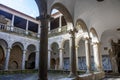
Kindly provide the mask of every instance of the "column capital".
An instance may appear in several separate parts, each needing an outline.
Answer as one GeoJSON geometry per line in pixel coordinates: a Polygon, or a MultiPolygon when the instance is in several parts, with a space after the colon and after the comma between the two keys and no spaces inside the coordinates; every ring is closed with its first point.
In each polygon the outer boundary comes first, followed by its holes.
{"type": "Polygon", "coordinates": [[[63,50],[65,48],[59,48],[59,50],[63,50]]]}
{"type": "Polygon", "coordinates": [[[84,38],[85,42],[86,43],[90,43],[91,39],[89,37],[85,37],[87,38],[84,38]]]}
{"type": "Polygon", "coordinates": [[[75,27],[72,31],[72,29],[69,30],[69,34],[71,34],[71,37],[75,37],[75,33],[79,32],[78,31],[75,27]]]}
{"type": "Polygon", "coordinates": [[[79,48],[79,45],[76,45],[75,48],[79,48]]]}
{"type": "Polygon", "coordinates": [[[52,52],[52,50],[50,48],[48,51],[52,52]]]}
{"type": "Polygon", "coordinates": [[[13,49],[11,47],[7,47],[6,49],[13,49]]]}
{"type": "Polygon", "coordinates": [[[99,42],[93,42],[90,44],[95,45],[99,45],[101,43],[99,42]]]}
{"type": "Polygon", "coordinates": [[[23,54],[26,54],[27,50],[23,50],[23,54]]]}

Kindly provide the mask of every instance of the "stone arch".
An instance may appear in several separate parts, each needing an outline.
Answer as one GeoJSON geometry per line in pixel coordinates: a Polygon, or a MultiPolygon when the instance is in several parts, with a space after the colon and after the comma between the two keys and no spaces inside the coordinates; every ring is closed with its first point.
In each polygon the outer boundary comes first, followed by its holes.
{"type": "Polygon", "coordinates": [[[35,52],[36,50],[36,46],[33,44],[29,44],[27,47],[27,51],[31,52],[35,52]]]}
{"type": "Polygon", "coordinates": [[[61,48],[63,48],[66,41],[69,41],[69,39],[64,39],[61,44],[61,48]]]}
{"type": "Polygon", "coordinates": [[[68,26],[69,26],[69,29],[73,28],[73,19],[71,15],[67,9],[63,4],[59,3],[54,3],[51,8],[50,14],[52,10],[55,9],[59,10],[64,16],[68,26]]]}
{"type": "Polygon", "coordinates": [[[88,31],[87,27],[85,23],[82,19],[78,19],[76,22],[76,25],[75,25],[78,31],[80,30],[81,32],[86,33],[84,32],[88,33],[88,31]]]}
{"type": "Polygon", "coordinates": [[[77,33],[78,38],[76,40],[76,46],[78,44],[81,38],[89,38],[89,34],[87,26],[83,20],[82,19],[78,19],[76,22],[76,26],[75,26],[78,31],[78,35],[77,33]]]}
{"type": "Polygon", "coordinates": [[[27,50],[26,55],[26,60],[25,63],[26,61],[25,67],[28,69],[34,69],[35,68],[35,64],[36,52],[36,46],[33,44],[29,44],[27,47],[27,48],[26,52],[27,50]]]}
{"type": "Polygon", "coordinates": [[[22,43],[20,42],[15,42],[12,44],[12,48],[13,47],[17,45],[23,50],[24,50],[24,47],[22,43]]]}
{"type": "Polygon", "coordinates": [[[7,41],[3,40],[5,39],[0,39],[0,45],[3,49],[6,56],[6,49],[8,48],[8,44],[7,41]]]}
{"type": "Polygon", "coordinates": [[[91,28],[90,31],[90,36],[92,40],[93,44],[95,42],[99,42],[98,36],[96,30],[93,28],[91,28]]]}
{"type": "Polygon", "coordinates": [[[13,69],[11,70],[16,69],[21,69],[22,67],[22,63],[23,49],[24,49],[23,45],[19,42],[16,42],[12,44],[12,47],[10,53],[9,65],[9,69],[13,69]],[[14,67],[15,66],[17,67],[14,67]]]}

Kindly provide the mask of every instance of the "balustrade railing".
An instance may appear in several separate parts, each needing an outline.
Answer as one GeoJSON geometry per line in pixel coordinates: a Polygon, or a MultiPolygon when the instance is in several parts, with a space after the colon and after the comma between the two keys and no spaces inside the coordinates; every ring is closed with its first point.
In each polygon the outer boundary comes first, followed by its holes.
{"type": "Polygon", "coordinates": [[[49,35],[49,37],[59,35],[67,32],[67,26],[63,26],[52,30],[50,30],[49,35]]]}
{"type": "Polygon", "coordinates": [[[20,34],[25,35],[26,30],[16,27],[15,26],[13,32],[20,34]]]}
{"type": "Polygon", "coordinates": [[[61,28],[61,32],[67,32],[67,26],[62,26],[61,28]]]}
{"type": "Polygon", "coordinates": [[[51,35],[53,33],[58,33],[59,29],[60,28],[57,28],[50,31],[51,35]]]}
{"type": "Polygon", "coordinates": [[[33,31],[28,31],[28,34],[26,34],[26,30],[16,27],[15,26],[12,32],[11,30],[11,26],[4,24],[0,23],[0,31],[2,31],[14,33],[20,35],[24,35],[37,38],[37,33],[31,32],[33,31]]]}
{"type": "Polygon", "coordinates": [[[8,26],[4,24],[0,23],[0,30],[2,30],[6,31],[8,26]]]}
{"type": "Polygon", "coordinates": [[[28,31],[28,35],[30,36],[37,37],[37,33],[30,31],[28,31]]]}
{"type": "MultiPolygon", "coordinates": [[[[4,24],[0,23],[0,31],[2,31],[14,33],[21,35],[24,35],[37,38],[37,36],[38,34],[34,32],[30,31],[29,30],[27,35],[26,33],[26,30],[25,29],[17,28],[19,27],[14,27],[13,31],[11,31],[11,26],[4,24]]],[[[59,35],[67,32],[67,26],[62,26],[62,27],[54,29],[50,31],[49,37],[52,36],[59,35]]]]}

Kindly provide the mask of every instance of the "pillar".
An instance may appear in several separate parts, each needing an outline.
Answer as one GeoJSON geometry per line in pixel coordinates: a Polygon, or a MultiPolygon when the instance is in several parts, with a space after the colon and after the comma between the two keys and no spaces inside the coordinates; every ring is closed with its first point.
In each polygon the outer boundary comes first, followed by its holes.
{"type": "Polygon", "coordinates": [[[39,72],[38,76],[38,80],[48,80],[47,73],[48,69],[47,65],[48,67],[48,19],[50,19],[50,17],[47,13],[47,0],[35,0],[39,10],[39,14],[40,14],[38,18],[37,16],[37,20],[40,20],[41,24],[41,28],[40,41],[40,47],[39,54],[40,52],[39,59],[39,69],[38,74],[39,72]]]}
{"type": "Polygon", "coordinates": [[[25,68],[25,64],[26,54],[26,50],[23,50],[22,62],[22,70],[26,69],[25,68]]]}
{"type": "Polygon", "coordinates": [[[51,22],[49,20],[48,25],[48,32],[50,35],[50,29],[51,25],[50,27],[51,22]]]}
{"type": "Polygon", "coordinates": [[[77,72],[79,70],[78,59],[78,50],[79,46],[76,46],[76,62],[77,72]]]}
{"type": "Polygon", "coordinates": [[[101,62],[102,64],[100,57],[101,59],[99,51],[99,43],[93,43],[93,49],[94,55],[94,59],[96,71],[102,71],[102,65],[101,62]]]}
{"type": "Polygon", "coordinates": [[[60,16],[59,19],[59,32],[61,32],[62,22],[62,16],[60,16]]]}
{"type": "Polygon", "coordinates": [[[29,21],[27,19],[26,26],[26,34],[28,34],[28,27],[29,21]]]}
{"type": "Polygon", "coordinates": [[[60,58],[59,69],[62,70],[63,70],[63,49],[61,47],[59,50],[59,60],[60,58]]]}
{"type": "Polygon", "coordinates": [[[86,63],[87,69],[86,73],[90,73],[91,71],[91,60],[90,47],[90,43],[89,38],[86,38],[85,41],[85,47],[86,59],[86,63]]]}
{"type": "Polygon", "coordinates": [[[37,37],[40,38],[40,24],[38,24],[38,32],[37,37]]]}
{"type": "Polygon", "coordinates": [[[76,55],[75,42],[75,36],[76,30],[74,29],[75,30],[70,30],[69,33],[71,35],[70,40],[70,73],[69,77],[73,78],[71,77],[77,77],[76,64],[76,55]]]}
{"type": "Polygon", "coordinates": [[[35,69],[38,69],[39,65],[39,51],[36,51],[35,60],[35,69]]]}
{"type": "Polygon", "coordinates": [[[10,52],[11,48],[7,48],[5,61],[5,70],[8,70],[9,59],[10,57],[10,52]]]}
{"type": "Polygon", "coordinates": [[[11,31],[14,31],[14,21],[15,15],[12,15],[12,19],[11,26],[11,31]]]}
{"type": "Polygon", "coordinates": [[[48,69],[52,68],[50,67],[51,65],[50,66],[51,60],[51,50],[48,50],[48,69]]]}

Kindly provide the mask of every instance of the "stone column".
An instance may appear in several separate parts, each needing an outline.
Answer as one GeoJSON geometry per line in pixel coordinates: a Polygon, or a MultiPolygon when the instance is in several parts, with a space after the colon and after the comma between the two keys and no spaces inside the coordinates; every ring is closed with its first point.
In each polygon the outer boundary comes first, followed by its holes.
{"type": "Polygon", "coordinates": [[[99,43],[93,43],[93,49],[94,55],[94,59],[96,71],[102,71],[102,64],[100,63],[102,63],[100,58],[99,47],[99,43]]]}
{"type": "Polygon", "coordinates": [[[9,59],[10,57],[10,52],[11,48],[7,48],[5,61],[5,70],[8,70],[9,59]]]}
{"type": "Polygon", "coordinates": [[[90,47],[90,42],[88,38],[86,38],[85,41],[85,47],[86,59],[87,72],[85,73],[90,73],[91,71],[91,60],[90,47]]]}
{"type": "Polygon", "coordinates": [[[41,29],[40,28],[40,24],[38,24],[38,32],[37,37],[40,38],[40,33],[41,29]]]}
{"type": "Polygon", "coordinates": [[[48,19],[50,19],[50,17],[47,13],[47,0],[35,0],[39,10],[39,14],[40,14],[38,18],[37,16],[37,20],[40,20],[41,24],[41,28],[40,41],[40,48],[39,52],[40,50],[39,54],[40,52],[39,59],[39,69],[38,74],[39,72],[38,76],[38,80],[48,80],[47,73],[48,69],[47,65],[48,67],[48,19]]]}
{"type": "Polygon", "coordinates": [[[61,32],[62,22],[62,16],[60,16],[59,19],[59,32],[61,32]]]}
{"type": "Polygon", "coordinates": [[[26,34],[28,34],[28,27],[29,21],[27,19],[26,26],[26,34]]]}
{"type": "Polygon", "coordinates": [[[48,32],[50,35],[50,29],[51,25],[50,27],[51,22],[49,20],[48,25],[48,32]]]}
{"type": "Polygon", "coordinates": [[[11,31],[14,31],[14,21],[15,15],[12,15],[11,27],[11,31]]]}
{"type": "Polygon", "coordinates": [[[50,66],[51,58],[51,50],[48,50],[48,69],[52,68],[50,67],[51,65],[50,66]]]}
{"type": "Polygon", "coordinates": [[[48,62],[48,23],[46,22],[49,22],[45,19],[44,19],[42,20],[41,21],[41,34],[40,38],[41,36],[40,41],[40,53],[39,60],[40,58],[39,63],[39,73],[41,74],[39,74],[41,77],[42,78],[38,80],[48,80],[47,77],[47,73],[48,69],[47,71],[48,66],[47,68],[48,62]]]}
{"type": "Polygon", "coordinates": [[[76,46],[76,62],[77,72],[79,70],[78,59],[78,50],[79,46],[76,46]]]}
{"type": "Polygon", "coordinates": [[[71,49],[70,54],[70,73],[69,77],[73,78],[71,77],[77,77],[76,64],[76,55],[75,42],[75,37],[76,29],[72,29],[74,30],[70,30],[69,32],[71,36],[70,39],[70,51],[71,49]]]}
{"type": "Polygon", "coordinates": [[[59,57],[60,61],[59,68],[61,70],[63,70],[63,49],[61,47],[59,50],[59,57]]]}
{"type": "Polygon", "coordinates": [[[39,51],[36,51],[35,60],[35,69],[38,69],[39,65],[39,51]]]}
{"type": "Polygon", "coordinates": [[[25,64],[26,54],[26,50],[23,50],[22,62],[22,70],[26,69],[25,68],[25,64]]]}

